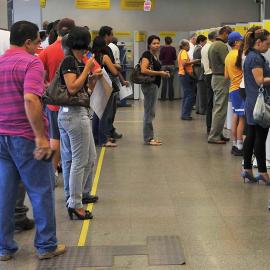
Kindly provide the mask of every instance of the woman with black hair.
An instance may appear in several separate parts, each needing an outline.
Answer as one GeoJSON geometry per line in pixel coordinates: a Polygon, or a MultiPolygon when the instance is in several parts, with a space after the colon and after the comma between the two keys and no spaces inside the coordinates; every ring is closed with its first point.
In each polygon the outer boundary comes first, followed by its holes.
{"type": "MultiPolygon", "coordinates": [[[[63,174],[65,186],[69,186],[69,190],[65,191],[66,195],[68,211],[71,220],[74,214],[79,219],[92,219],[92,214],[88,211],[84,210],[82,202],[82,195],[85,184],[88,179],[96,157],[96,152],[91,127],[90,110],[90,95],[88,95],[89,101],[85,107],[81,106],[61,106],[58,117],[58,123],[60,131],[61,141],[61,153],[63,174]]],[[[66,45],[69,49],[69,53],[67,54],[60,67],[60,71],[61,83],[66,85],[68,91],[71,96],[80,95],[88,93],[88,87],[93,89],[95,81],[95,76],[90,78],[93,80],[89,82],[90,86],[88,84],[88,76],[93,65],[94,59],[93,55],[84,65],[83,57],[90,44],[90,35],[89,31],[82,27],[75,27],[70,32],[66,41],[66,45]]]]}
{"type": "Polygon", "coordinates": [[[157,146],[163,145],[161,141],[154,138],[154,133],[153,126],[152,122],[155,117],[155,110],[158,94],[158,89],[160,86],[161,81],[161,77],[170,78],[170,73],[166,71],[161,71],[161,65],[158,59],[158,52],[160,48],[160,37],[153,35],[149,37],[147,42],[148,44],[148,50],[144,52],[141,58],[141,72],[147,75],[154,76],[156,80],[152,83],[146,84],[142,84],[142,91],[144,95],[144,118],[143,133],[144,141],[146,145],[157,146]]]}
{"type": "Polygon", "coordinates": [[[269,64],[265,59],[262,54],[268,51],[270,44],[270,35],[268,31],[264,29],[260,29],[256,30],[252,30],[247,33],[245,37],[244,52],[246,56],[244,64],[244,69],[245,91],[246,94],[245,109],[247,125],[247,135],[244,144],[244,169],[241,176],[245,179],[247,178],[250,182],[254,182],[263,181],[266,185],[270,185],[270,179],[267,172],[266,161],[266,141],[269,129],[270,128],[265,128],[259,125],[254,121],[253,112],[258,95],[260,86],[264,86],[264,87],[268,93],[270,82],[270,71],[269,64]],[[255,177],[253,176],[252,165],[252,161],[253,151],[257,159],[259,176],[255,177]]]}
{"type": "MultiPolygon", "coordinates": [[[[105,110],[101,119],[94,113],[93,118],[93,133],[96,145],[107,147],[115,147],[118,145],[111,139],[110,132],[110,121],[109,117],[110,113],[113,109],[113,94],[112,94],[106,106],[105,110]]],[[[107,72],[110,76],[118,76],[118,71],[114,64],[113,64],[109,55],[110,53],[109,49],[103,37],[97,36],[93,42],[92,52],[95,56],[96,61],[100,64],[101,67],[104,67],[107,72]]]]}

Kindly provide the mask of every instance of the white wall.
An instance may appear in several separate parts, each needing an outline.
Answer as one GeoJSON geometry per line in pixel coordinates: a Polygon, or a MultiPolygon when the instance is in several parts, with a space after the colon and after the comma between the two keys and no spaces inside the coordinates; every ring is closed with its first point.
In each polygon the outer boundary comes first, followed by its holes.
{"type": "Polygon", "coordinates": [[[120,0],[111,0],[112,9],[108,11],[75,9],[74,0],[47,0],[47,5],[43,12],[43,19],[51,21],[64,17],[70,17],[75,19],[78,25],[87,25],[92,29],[98,29],[102,25],[110,25],[116,30],[126,30],[130,31],[137,30],[158,30],[187,31],[213,27],[218,26],[223,22],[233,22],[258,21],[259,13],[258,5],[252,0],[156,0],[156,6],[155,10],[150,12],[136,11],[124,11],[120,10],[120,0]]]}
{"type": "Polygon", "coordinates": [[[2,28],[7,29],[8,27],[7,9],[7,0],[0,0],[0,28],[2,28]]]}
{"type": "MultiPolygon", "coordinates": [[[[38,0],[26,0],[28,1],[22,0],[13,0],[14,19],[14,23],[15,22],[22,20],[27,20],[32,22],[36,24],[40,27],[42,23],[42,14],[40,6],[40,1],[38,0]]],[[[54,2],[56,1],[52,1],[50,2],[54,2]]]]}

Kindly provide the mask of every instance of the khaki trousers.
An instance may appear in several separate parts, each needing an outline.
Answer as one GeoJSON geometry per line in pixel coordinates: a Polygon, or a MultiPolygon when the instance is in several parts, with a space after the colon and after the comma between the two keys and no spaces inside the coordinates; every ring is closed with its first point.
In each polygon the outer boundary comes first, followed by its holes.
{"type": "Polygon", "coordinates": [[[210,141],[218,141],[223,134],[223,130],[226,119],[227,113],[228,103],[229,87],[230,81],[223,76],[221,75],[213,75],[211,84],[213,89],[214,95],[213,107],[212,118],[212,124],[210,133],[208,139],[210,141]]]}

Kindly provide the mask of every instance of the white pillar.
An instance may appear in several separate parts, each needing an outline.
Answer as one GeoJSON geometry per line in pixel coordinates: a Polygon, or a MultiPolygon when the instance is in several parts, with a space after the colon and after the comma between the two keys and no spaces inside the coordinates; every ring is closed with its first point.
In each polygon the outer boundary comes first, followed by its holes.
{"type": "Polygon", "coordinates": [[[42,23],[42,11],[40,5],[40,1],[38,0],[13,0],[13,22],[21,21],[22,20],[26,20],[34,23],[37,24],[40,29],[41,29],[42,23]]]}

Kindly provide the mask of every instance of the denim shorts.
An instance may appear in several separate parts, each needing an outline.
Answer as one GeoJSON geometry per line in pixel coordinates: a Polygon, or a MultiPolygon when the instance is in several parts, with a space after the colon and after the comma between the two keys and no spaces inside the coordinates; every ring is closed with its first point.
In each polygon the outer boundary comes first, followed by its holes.
{"type": "Polygon", "coordinates": [[[236,90],[235,90],[231,92],[230,92],[229,96],[232,103],[232,105],[233,113],[239,116],[244,116],[245,114],[245,102],[242,96],[241,97],[240,89],[236,90]]]}
{"type": "Polygon", "coordinates": [[[60,140],[60,133],[58,125],[58,111],[53,111],[48,108],[46,108],[46,114],[48,119],[49,125],[49,133],[50,139],[60,140]]]}

